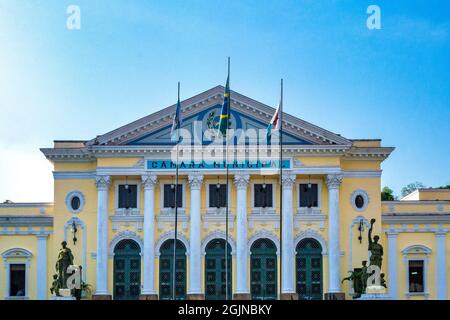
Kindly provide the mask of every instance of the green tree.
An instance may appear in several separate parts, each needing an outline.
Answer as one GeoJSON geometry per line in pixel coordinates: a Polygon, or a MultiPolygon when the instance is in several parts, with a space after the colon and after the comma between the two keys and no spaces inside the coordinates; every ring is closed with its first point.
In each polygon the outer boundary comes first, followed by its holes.
{"type": "Polygon", "coordinates": [[[381,200],[384,201],[393,201],[394,199],[393,190],[386,186],[382,188],[381,195],[381,200]]]}
{"type": "Polygon", "coordinates": [[[419,189],[426,188],[424,184],[420,182],[416,181],[417,182],[410,183],[406,186],[401,189],[402,198],[403,197],[404,197],[416,190],[419,189]]]}

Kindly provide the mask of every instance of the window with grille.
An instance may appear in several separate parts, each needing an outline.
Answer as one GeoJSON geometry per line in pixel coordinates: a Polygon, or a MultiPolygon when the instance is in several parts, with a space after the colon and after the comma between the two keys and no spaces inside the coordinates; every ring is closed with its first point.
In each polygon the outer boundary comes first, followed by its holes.
{"type": "Polygon", "coordinates": [[[256,208],[260,208],[273,207],[273,202],[272,191],[273,189],[272,184],[255,184],[254,187],[254,207],[256,208]]]}
{"type": "Polygon", "coordinates": [[[210,184],[209,187],[209,207],[213,208],[217,208],[226,207],[227,203],[227,193],[226,184],[210,184]]]}
{"type": "Polygon", "coordinates": [[[137,185],[119,185],[119,195],[118,208],[123,208],[127,209],[132,208],[137,208],[137,185]]]}
{"type": "Polygon", "coordinates": [[[311,208],[312,207],[318,207],[318,184],[300,184],[299,186],[300,206],[301,207],[311,208]]]}
{"type": "Polygon", "coordinates": [[[412,293],[423,293],[424,291],[424,261],[422,260],[409,260],[408,272],[409,276],[409,292],[412,293]]]}
{"type": "Polygon", "coordinates": [[[183,185],[178,183],[178,187],[176,191],[175,189],[175,185],[173,184],[164,184],[164,208],[175,208],[175,190],[177,194],[177,205],[179,208],[183,207],[183,199],[182,195],[183,189],[183,185]]]}
{"type": "Polygon", "coordinates": [[[25,278],[26,280],[25,271],[25,264],[11,264],[10,267],[10,289],[9,287],[10,296],[25,296],[25,278]]]}

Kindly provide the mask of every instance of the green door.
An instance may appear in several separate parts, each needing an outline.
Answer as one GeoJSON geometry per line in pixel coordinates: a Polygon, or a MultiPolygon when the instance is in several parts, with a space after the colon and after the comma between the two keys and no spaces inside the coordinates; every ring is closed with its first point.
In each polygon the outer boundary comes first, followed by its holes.
{"type": "Polygon", "coordinates": [[[228,283],[228,299],[231,300],[232,296],[231,284],[232,282],[231,273],[232,263],[231,247],[228,243],[227,252],[228,267],[226,272],[225,264],[226,266],[225,251],[225,240],[221,239],[215,239],[207,243],[205,259],[205,284],[206,292],[205,299],[210,300],[225,300],[227,294],[226,291],[226,283],[228,283]]]}
{"type": "Polygon", "coordinates": [[[258,239],[253,244],[251,248],[251,291],[252,299],[259,300],[270,300],[277,299],[277,256],[276,252],[277,250],[275,244],[269,239],[258,239]]]}
{"type": "MultiPolygon", "coordinates": [[[[159,292],[161,300],[169,300],[173,299],[173,282],[174,260],[174,243],[173,239],[168,239],[162,245],[160,251],[160,263],[159,292]]],[[[176,250],[175,283],[175,299],[180,300],[184,300],[186,297],[186,249],[183,243],[179,240],[177,240],[176,250]]]]}
{"type": "Polygon", "coordinates": [[[140,293],[141,263],[140,248],[138,244],[134,241],[129,239],[119,241],[114,250],[114,300],[138,300],[140,293]]]}
{"type": "Polygon", "coordinates": [[[322,248],[319,242],[314,239],[308,238],[300,241],[297,246],[296,251],[296,290],[301,300],[321,300],[323,295],[322,266],[322,248]]]}

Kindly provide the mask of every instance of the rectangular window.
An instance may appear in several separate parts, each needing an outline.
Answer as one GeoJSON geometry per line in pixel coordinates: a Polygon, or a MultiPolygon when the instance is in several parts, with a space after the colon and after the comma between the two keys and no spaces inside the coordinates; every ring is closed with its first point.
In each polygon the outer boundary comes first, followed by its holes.
{"type": "Polygon", "coordinates": [[[227,193],[226,184],[220,184],[218,189],[216,184],[210,184],[209,187],[209,207],[212,208],[217,208],[226,207],[227,203],[227,193]]]}
{"type": "MultiPolygon", "coordinates": [[[[175,208],[175,185],[173,184],[164,184],[164,208],[175,208]]],[[[177,205],[179,208],[183,207],[182,198],[183,200],[182,194],[183,188],[182,184],[178,184],[177,193],[177,205]]]]}
{"type": "Polygon", "coordinates": [[[137,208],[137,185],[119,185],[119,199],[118,208],[123,208],[127,209],[132,208],[137,208]]]}
{"type": "Polygon", "coordinates": [[[262,208],[271,207],[273,206],[272,189],[272,184],[254,184],[254,207],[257,208],[262,208]]]}
{"type": "Polygon", "coordinates": [[[424,261],[422,260],[409,260],[409,268],[408,272],[409,276],[409,292],[412,293],[423,293],[424,291],[424,261]]]}
{"type": "Polygon", "coordinates": [[[26,277],[25,272],[26,272],[25,268],[25,264],[10,264],[10,282],[9,295],[14,297],[25,296],[25,279],[26,277]]]}
{"type": "Polygon", "coordinates": [[[300,207],[305,207],[309,208],[314,207],[318,207],[318,184],[300,184],[299,187],[300,203],[300,207]]]}

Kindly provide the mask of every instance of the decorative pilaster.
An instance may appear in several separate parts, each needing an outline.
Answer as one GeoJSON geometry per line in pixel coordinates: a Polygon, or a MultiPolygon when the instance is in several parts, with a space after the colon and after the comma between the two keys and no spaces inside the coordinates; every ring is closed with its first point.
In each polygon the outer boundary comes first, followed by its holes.
{"type": "Polygon", "coordinates": [[[436,294],[437,292],[436,299],[439,300],[447,300],[447,278],[446,271],[447,267],[446,258],[446,232],[442,231],[435,232],[436,242],[436,294]]]}
{"type": "Polygon", "coordinates": [[[282,282],[282,294],[281,299],[299,299],[296,296],[294,271],[295,267],[295,263],[294,259],[295,255],[294,248],[293,223],[293,187],[295,183],[296,175],[287,173],[282,176],[282,193],[283,197],[282,204],[282,275],[281,284],[282,282]]]}
{"type": "Polygon", "coordinates": [[[344,299],[340,284],[340,235],[339,190],[342,180],[342,175],[333,174],[327,176],[326,181],[328,188],[328,200],[329,204],[328,213],[328,231],[329,251],[328,255],[329,265],[329,283],[328,294],[326,295],[326,299],[344,299]]]}
{"type": "Polygon", "coordinates": [[[397,238],[398,232],[394,230],[387,231],[388,243],[388,290],[389,295],[392,299],[397,300],[398,298],[398,284],[397,261],[397,238]]]}
{"type": "Polygon", "coordinates": [[[154,193],[157,180],[157,176],[148,174],[141,176],[144,193],[144,220],[143,251],[143,287],[140,298],[142,300],[156,300],[158,297],[156,293],[154,284],[155,246],[155,228],[154,193]]]}
{"type": "Polygon", "coordinates": [[[247,189],[250,179],[249,175],[242,174],[242,175],[234,175],[234,183],[237,189],[236,210],[236,252],[236,287],[234,297],[234,299],[249,299],[251,298],[250,294],[248,276],[248,260],[247,235],[247,189]]]}
{"type": "Polygon", "coordinates": [[[37,259],[37,300],[47,300],[47,240],[48,234],[38,234],[37,237],[38,242],[37,259]]]}
{"type": "Polygon", "coordinates": [[[203,297],[201,282],[201,215],[200,208],[201,188],[203,181],[203,174],[195,173],[188,176],[188,180],[190,188],[190,240],[189,279],[188,299],[202,299],[203,297]]]}
{"type": "Polygon", "coordinates": [[[96,177],[96,183],[98,194],[97,221],[97,244],[96,267],[96,291],[93,297],[95,299],[112,299],[108,289],[108,191],[111,181],[110,176],[100,175],[96,177]]]}

